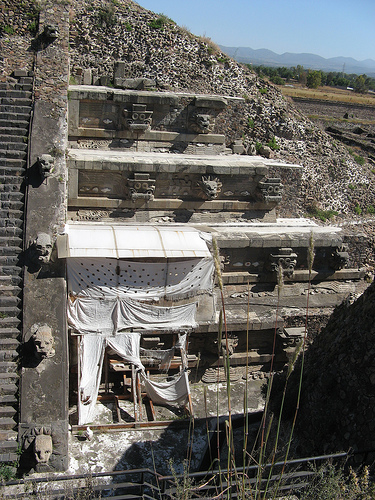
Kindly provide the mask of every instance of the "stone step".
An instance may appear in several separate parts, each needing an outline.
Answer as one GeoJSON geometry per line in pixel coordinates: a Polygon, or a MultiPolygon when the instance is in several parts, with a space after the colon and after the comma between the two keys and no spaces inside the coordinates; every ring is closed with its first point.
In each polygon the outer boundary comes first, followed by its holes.
{"type": "Polygon", "coordinates": [[[9,136],[14,136],[19,137],[28,136],[28,129],[26,126],[25,128],[19,127],[13,127],[12,124],[8,124],[8,126],[0,128],[0,137],[9,136]]]}
{"type": "MultiPolygon", "coordinates": [[[[0,406],[0,419],[1,417],[10,418],[16,418],[17,416],[17,410],[11,406],[0,406]]],[[[11,441],[6,441],[4,442],[0,442],[0,452],[4,451],[3,450],[3,443],[7,442],[11,443],[11,441]]]]}
{"type": "Polygon", "coordinates": [[[13,176],[9,174],[10,175],[0,175],[0,183],[5,184],[14,184],[19,186],[23,181],[23,176],[16,176],[18,175],[13,176]]]}
{"type": "Polygon", "coordinates": [[[17,306],[14,305],[10,306],[4,306],[0,305],[0,315],[1,319],[10,318],[12,317],[17,318],[20,313],[20,311],[17,306]]]}
{"type": "MultiPolygon", "coordinates": [[[[10,339],[5,338],[1,338],[0,341],[0,349],[9,350],[16,350],[19,346],[19,341],[13,338],[8,338],[10,339]]],[[[0,392],[1,394],[1,390],[0,392]]]]}
{"type": "Polygon", "coordinates": [[[9,380],[13,382],[11,383],[16,383],[19,378],[19,376],[17,372],[1,372],[0,375],[0,383],[2,383],[7,380],[9,380]]]}
{"type": "Polygon", "coordinates": [[[15,330],[20,331],[21,325],[21,321],[20,317],[14,316],[8,316],[6,315],[4,316],[0,314],[0,332],[4,331],[5,332],[13,331],[15,330]]]}
{"type": "Polygon", "coordinates": [[[18,352],[14,350],[6,350],[4,349],[0,351],[0,361],[15,361],[18,357],[18,352]]]}
{"type": "Polygon", "coordinates": [[[19,200],[8,200],[1,197],[2,192],[1,194],[0,192],[0,207],[3,208],[8,208],[11,210],[22,210],[23,212],[24,206],[24,202],[19,200]]]}
{"type": "Polygon", "coordinates": [[[2,135],[0,132],[0,145],[2,142],[7,143],[15,143],[26,144],[28,140],[28,137],[26,133],[23,137],[21,134],[9,134],[5,131],[2,135]]]}
{"type": "Polygon", "coordinates": [[[0,283],[0,296],[20,296],[22,291],[22,290],[19,286],[11,284],[4,284],[0,283]]]}
{"type": "Polygon", "coordinates": [[[15,104],[4,104],[3,101],[0,105],[0,113],[15,113],[19,113],[24,114],[28,116],[31,112],[31,106],[29,105],[24,106],[15,104]]]}
{"type": "MultiPolygon", "coordinates": [[[[24,215],[23,211],[21,210],[7,208],[3,208],[2,204],[1,206],[0,211],[0,220],[1,218],[14,219],[22,219],[24,215]]],[[[0,183],[1,181],[1,175],[0,177],[0,183]]]]}
{"type": "Polygon", "coordinates": [[[0,284],[3,285],[18,285],[22,282],[22,278],[20,276],[8,275],[0,274],[0,284]]]}
{"type": "Polygon", "coordinates": [[[17,403],[17,399],[15,395],[14,394],[12,395],[0,395],[0,404],[1,406],[5,406],[12,405],[17,403]]]}
{"type": "Polygon", "coordinates": [[[29,98],[22,98],[6,97],[2,97],[4,98],[0,98],[0,103],[3,105],[23,106],[30,107],[32,110],[32,100],[29,98]]]}
{"type": "Polygon", "coordinates": [[[28,146],[27,143],[21,142],[9,142],[3,141],[1,137],[0,140],[0,150],[17,151],[26,151],[28,146]]]}
{"type": "MultiPolygon", "coordinates": [[[[0,211],[0,218],[15,219],[22,219],[24,214],[23,215],[23,211],[19,210],[9,209],[5,208],[1,208],[0,211]]],[[[1,180],[1,175],[0,178],[1,180]]]]}
{"type": "MultiPolygon", "coordinates": [[[[0,454],[0,463],[10,463],[12,464],[18,460],[19,456],[17,453],[2,453],[4,454],[0,454]]],[[[16,468],[11,465],[10,466],[15,472],[16,474],[16,468]]]]}
{"type": "MultiPolygon", "coordinates": [[[[25,168],[21,166],[20,167],[14,166],[0,166],[0,177],[1,179],[11,177],[16,177],[17,179],[16,183],[19,185],[22,183],[25,176],[25,168]]],[[[3,182],[2,179],[1,182],[3,182]]]]}
{"type": "Polygon", "coordinates": [[[20,335],[20,331],[16,328],[0,328],[0,338],[18,339],[20,335]]]}
{"type": "MultiPolygon", "coordinates": [[[[16,255],[9,255],[3,256],[5,255],[0,255],[0,266],[4,268],[9,266],[17,266],[18,264],[19,257],[16,255]]],[[[11,274],[9,273],[4,273],[7,274],[11,274]]],[[[0,219],[0,223],[2,222],[0,219]]]]}
{"type": "Polygon", "coordinates": [[[19,78],[19,83],[22,84],[26,83],[27,84],[33,83],[33,77],[31,76],[23,76],[19,78]]]}
{"type": "MultiPolygon", "coordinates": [[[[22,119],[22,120],[15,121],[11,123],[11,127],[14,128],[19,128],[24,130],[26,129],[27,131],[29,124],[29,120],[22,119]]],[[[9,124],[9,120],[5,119],[1,116],[0,119],[0,129],[2,128],[9,127],[10,123],[9,124]]]]}
{"type": "Polygon", "coordinates": [[[18,389],[17,385],[13,383],[3,383],[7,381],[1,381],[0,379],[0,393],[3,395],[13,395],[17,393],[18,389]]]}
{"type": "MultiPolygon", "coordinates": [[[[11,247],[15,247],[22,248],[23,242],[22,238],[16,237],[0,237],[0,248],[8,246],[11,247]]],[[[5,203],[7,202],[3,202],[1,203],[5,203]]],[[[1,286],[1,282],[0,284],[1,286]]]]}
{"type": "Polygon", "coordinates": [[[33,85],[31,84],[23,84],[17,83],[19,84],[15,84],[15,89],[18,90],[28,91],[32,91],[33,85]]]}
{"type": "Polygon", "coordinates": [[[23,121],[29,121],[29,113],[23,113],[11,112],[7,111],[9,112],[2,112],[1,115],[1,119],[3,120],[7,120],[13,124],[16,122],[23,121]]]}
{"type": "MultiPolygon", "coordinates": [[[[22,227],[22,225],[23,221],[18,218],[13,218],[5,219],[5,220],[0,218],[0,227],[22,227]]],[[[0,259],[0,266],[1,264],[1,257],[0,259]]]]}
{"type": "Polygon", "coordinates": [[[8,276],[15,277],[22,276],[23,270],[21,266],[21,260],[19,265],[4,265],[0,266],[0,274],[4,276],[6,275],[8,276]]]}
{"type": "MultiPolygon", "coordinates": [[[[14,440],[4,440],[0,442],[0,457],[3,455],[12,455],[17,453],[18,449],[18,443],[16,439],[14,440]]],[[[5,460],[8,461],[12,461],[10,460],[5,460]]],[[[6,417],[6,415],[3,416],[6,417]]]]}
{"type": "Polygon", "coordinates": [[[0,430],[11,430],[15,428],[16,427],[16,423],[14,419],[12,418],[7,417],[4,417],[0,418],[0,430]]]}
{"type": "MultiPolygon", "coordinates": [[[[18,190],[14,189],[10,184],[0,184],[0,200],[22,200],[24,197],[24,193],[20,191],[18,186],[18,190]]],[[[19,166],[0,166],[0,169],[8,170],[11,168],[14,172],[21,171],[22,167],[22,163],[27,163],[19,161],[19,166]]],[[[18,175],[17,175],[14,177],[23,177],[18,175]]],[[[0,162],[1,164],[1,159],[0,162]]]]}
{"type": "Polygon", "coordinates": [[[7,158],[15,159],[19,159],[26,160],[27,156],[27,155],[26,151],[21,151],[4,149],[0,149],[0,157],[7,158]]]}
{"type": "MultiPolygon", "coordinates": [[[[5,374],[13,373],[17,373],[18,366],[17,363],[10,361],[0,361],[0,373],[5,374]]],[[[9,400],[8,404],[13,404],[13,402],[9,400]]],[[[14,402],[18,402],[17,401],[14,397],[14,402]]],[[[2,405],[6,402],[2,401],[2,405]]],[[[1,394],[0,397],[1,399],[1,394]]]]}
{"type": "Polygon", "coordinates": [[[23,201],[24,199],[24,193],[17,191],[1,190],[0,188],[0,200],[3,201],[23,201]]]}
{"type": "MultiPolygon", "coordinates": [[[[23,232],[22,228],[14,226],[10,226],[2,227],[0,225],[0,237],[15,236],[21,237],[23,232]]],[[[0,269],[0,275],[2,271],[0,269]]],[[[11,273],[7,273],[5,274],[9,274],[11,273]]]]}
{"type": "Polygon", "coordinates": [[[14,168],[26,168],[26,160],[24,159],[16,158],[0,157],[0,167],[4,167],[9,168],[13,167],[14,168]]]}
{"type": "MultiPolygon", "coordinates": [[[[0,311],[4,308],[11,308],[18,307],[21,301],[20,297],[15,296],[11,296],[2,294],[0,297],[0,311]]],[[[14,316],[16,314],[10,314],[14,316]]],[[[5,315],[5,310],[4,313],[5,315]]]]}
{"type": "Polygon", "coordinates": [[[12,98],[31,99],[32,97],[32,92],[18,89],[7,89],[9,90],[0,89],[0,98],[4,97],[7,98],[12,98]]]}
{"type": "Polygon", "coordinates": [[[0,255],[18,255],[22,252],[22,248],[18,247],[10,247],[12,246],[2,247],[0,245],[0,255]]]}

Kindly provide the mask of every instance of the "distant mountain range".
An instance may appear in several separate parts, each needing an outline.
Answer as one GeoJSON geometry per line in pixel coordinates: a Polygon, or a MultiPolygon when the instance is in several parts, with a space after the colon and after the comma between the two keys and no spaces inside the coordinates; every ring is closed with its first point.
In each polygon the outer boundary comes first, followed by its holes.
{"type": "Polygon", "coordinates": [[[317,55],[309,53],[288,53],[279,54],[267,49],[252,49],[248,47],[230,47],[219,45],[221,50],[239,62],[244,63],[252,64],[256,66],[260,65],[280,67],[281,66],[290,67],[300,65],[307,69],[321,70],[327,72],[332,71],[339,72],[361,74],[367,74],[367,76],[375,77],[375,60],[369,59],[362,61],[358,61],[352,58],[346,57],[336,57],[327,59],[317,55]]]}

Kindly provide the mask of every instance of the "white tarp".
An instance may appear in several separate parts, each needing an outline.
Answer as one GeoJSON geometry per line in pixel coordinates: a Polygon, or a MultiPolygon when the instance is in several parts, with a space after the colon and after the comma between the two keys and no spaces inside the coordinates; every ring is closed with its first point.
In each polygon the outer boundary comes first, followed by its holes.
{"type": "Polygon", "coordinates": [[[95,298],[128,296],[140,300],[146,300],[150,301],[164,297],[171,300],[178,300],[194,296],[199,294],[212,292],[214,264],[212,257],[177,260],[163,259],[163,261],[145,262],[134,260],[119,260],[107,258],[69,258],[67,262],[68,282],[68,292],[74,296],[95,298]]]}
{"type": "Polygon", "coordinates": [[[197,302],[177,306],[165,307],[161,307],[139,302],[129,298],[119,299],[94,299],[90,297],[68,299],[68,324],[81,334],[90,334],[95,333],[109,335],[114,335],[123,330],[134,328],[138,328],[146,330],[177,330],[189,328],[194,328],[196,325],[196,314],[197,302]]]}
{"type": "Polygon", "coordinates": [[[181,404],[185,403],[189,393],[189,386],[187,372],[183,370],[177,377],[170,381],[162,382],[155,382],[148,379],[144,373],[141,373],[141,379],[147,394],[155,404],[161,404],[176,403],[181,404]]]}
{"type": "Polygon", "coordinates": [[[75,223],[67,224],[63,235],[59,235],[57,239],[58,258],[77,257],[106,257],[118,259],[137,258],[178,258],[211,257],[205,241],[206,234],[203,238],[199,230],[186,226],[131,225],[92,223],[75,223]]]}

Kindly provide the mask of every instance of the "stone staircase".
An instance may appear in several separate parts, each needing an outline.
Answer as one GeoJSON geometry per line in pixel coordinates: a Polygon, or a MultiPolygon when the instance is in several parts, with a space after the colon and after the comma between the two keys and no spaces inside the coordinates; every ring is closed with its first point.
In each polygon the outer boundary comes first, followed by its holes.
{"type": "Polygon", "coordinates": [[[27,159],[28,134],[32,105],[32,77],[22,70],[14,72],[15,78],[8,78],[6,82],[0,83],[0,199],[1,203],[0,214],[0,462],[13,462],[17,460],[17,423],[18,401],[18,349],[21,335],[22,321],[22,267],[20,256],[23,249],[24,181],[27,159]]]}

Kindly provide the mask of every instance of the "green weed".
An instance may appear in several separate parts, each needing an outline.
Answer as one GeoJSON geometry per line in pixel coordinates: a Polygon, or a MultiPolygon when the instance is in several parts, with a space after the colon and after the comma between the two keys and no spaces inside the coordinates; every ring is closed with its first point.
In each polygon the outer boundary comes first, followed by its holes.
{"type": "Polygon", "coordinates": [[[275,151],[280,149],[280,146],[277,144],[275,136],[273,136],[271,140],[267,143],[267,146],[271,148],[271,149],[275,151]]]}

